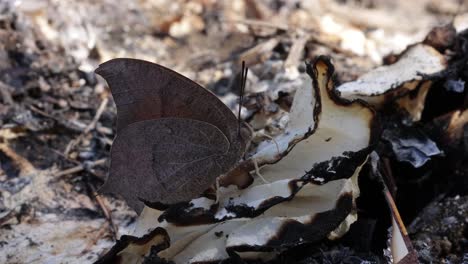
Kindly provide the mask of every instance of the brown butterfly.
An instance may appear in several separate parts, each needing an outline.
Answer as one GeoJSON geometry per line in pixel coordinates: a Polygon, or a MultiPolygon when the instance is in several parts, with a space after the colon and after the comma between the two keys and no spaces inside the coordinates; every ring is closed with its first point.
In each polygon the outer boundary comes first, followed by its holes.
{"type": "Polygon", "coordinates": [[[195,198],[212,185],[217,177],[229,171],[241,158],[251,137],[250,130],[240,124],[232,111],[211,92],[185,77],[160,65],[141,60],[120,58],[111,60],[100,65],[95,72],[100,75],[107,81],[117,107],[117,135],[111,148],[111,161],[109,177],[99,191],[103,193],[112,193],[121,195],[136,212],[141,212],[145,202],[169,205],[195,198]]]}

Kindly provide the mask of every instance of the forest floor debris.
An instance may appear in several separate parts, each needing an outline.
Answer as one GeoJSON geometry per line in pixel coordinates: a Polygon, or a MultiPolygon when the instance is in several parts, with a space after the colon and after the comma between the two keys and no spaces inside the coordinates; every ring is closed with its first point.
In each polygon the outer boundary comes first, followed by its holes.
{"type": "MultiPolygon", "coordinates": [[[[123,4],[108,0],[95,1],[7,0],[0,3],[0,249],[2,263],[57,263],[63,261],[79,263],[93,262],[113,245],[116,237],[131,232],[136,215],[118,198],[94,195],[107,176],[109,151],[114,135],[115,107],[104,82],[92,73],[99,63],[115,57],[132,57],[154,61],[175,69],[215,92],[233,111],[237,107],[236,76],[242,59],[249,64],[250,70],[242,117],[252,123],[257,131],[274,137],[286,122],[282,117],[291,105],[294,90],[300,85],[296,77],[305,70],[304,59],[322,55],[330,55],[335,63],[337,84],[354,80],[381,64],[389,64],[397,59],[393,54],[398,54],[411,44],[421,42],[434,26],[445,25],[453,20],[457,35],[457,45],[428,39],[445,56],[453,57],[445,76],[432,76],[433,86],[425,98],[426,109],[421,113],[419,122],[389,113],[383,113],[384,127],[392,131],[392,122],[421,131],[443,151],[417,168],[396,160],[385,141],[378,146],[393,178],[397,204],[406,224],[413,222],[409,229],[422,262],[447,263],[461,261],[466,247],[467,226],[458,215],[467,215],[462,203],[468,192],[466,109],[468,100],[465,84],[468,79],[466,67],[467,35],[460,32],[468,25],[468,4],[457,1],[422,0],[418,1],[294,1],[288,2],[235,0],[230,2],[149,0],[123,4]],[[439,214],[443,222],[455,226],[453,233],[443,228],[423,228],[433,215],[426,208],[440,208],[435,203],[443,203],[448,209],[439,214]],[[427,237],[436,237],[437,241],[427,244],[427,237]]],[[[387,213],[386,208],[375,210],[384,203],[365,200],[380,188],[370,177],[363,177],[360,219],[376,224],[372,246],[359,248],[345,243],[348,238],[363,231],[356,227],[343,241],[343,245],[321,245],[322,250],[293,260],[299,263],[313,263],[321,258],[337,262],[363,251],[376,258],[375,263],[382,263],[382,250],[385,246],[389,219],[379,218],[387,213]]],[[[292,256],[285,253],[284,259],[290,261],[292,256]]]]}

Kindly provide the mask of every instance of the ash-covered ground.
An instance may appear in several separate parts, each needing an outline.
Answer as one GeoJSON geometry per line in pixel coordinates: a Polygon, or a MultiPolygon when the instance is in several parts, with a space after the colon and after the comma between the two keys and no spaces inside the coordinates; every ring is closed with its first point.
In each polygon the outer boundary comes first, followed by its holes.
{"type": "MultiPolygon", "coordinates": [[[[350,81],[379,65],[392,62],[393,57],[411,44],[422,41],[433,27],[451,23],[458,32],[468,27],[468,6],[466,2],[453,0],[387,1],[376,0],[358,1],[277,1],[273,0],[195,1],[165,0],[109,1],[2,0],[0,7],[0,263],[92,263],[109,249],[120,235],[129,233],[137,215],[118,197],[95,195],[107,176],[110,149],[115,133],[116,109],[107,86],[93,71],[100,63],[116,57],[129,57],[152,61],[176,70],[214,92],[235,112],[238,102],[238,81],[236,77],[244,60],[250,68],[241,117],[254,123],[254,129],[270,135],[278,133],[274,124],[251,119],[256,112],[274,113],[285,104],[290,104],[297,84],[284,68],[305,69],[304,61],[319,55],[330,55],[336,68],[336,84],[350,81]]],[[[422,168],[415,168],[390,155],[387,162],[395,179],[397,205],[422,263],[466,263],[468,259],[468,210],[467,206],[468,180],[468,134],[464,118],[457,126],[463,136],[455,139],[445,135],[441,125],[445,119],[440,117],[457,109],[466,109],[468,102],[465,84],[468,75],[462,49],[446,48],[447,53],[461,52],[451,76],[438,79],[440,88],[428,94],[422,120],[417,125],[444,151],[422,168]]],[[[371,190],[377,185],[370,175],[363,183],[361,199],[363,222],[376,227],[360,245],[353,244],[352,233],[336,244],[297,249],[311,253],[293,261],[299,263],[362,263],[364,259],[378,263],[385,263],[386,235],[390,225],[387,208],[378,207],[380,190],[371,190]]],[[[393,138],[401,136],[398,124],[407,124],[407,120],[384,112],[383,124],[393,138]]],[[[458,37],[459,43],[468,39],[465,34],[458,37]]],[[[292,258],[286,254],[284,263],[292,263],[292,258]]],[[[384,152],[389,150],[383,145],[379,149],[384,152]]]]}

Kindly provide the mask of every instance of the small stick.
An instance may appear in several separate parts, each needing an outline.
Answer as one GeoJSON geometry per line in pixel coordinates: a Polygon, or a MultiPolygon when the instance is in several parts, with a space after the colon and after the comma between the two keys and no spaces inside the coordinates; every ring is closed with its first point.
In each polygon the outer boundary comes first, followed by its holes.
{"type": "Polygon", "coordinates": [[[30,105],[27,107],[34,112],[48,118],[50,118],[54,120],[58,120],[58,119],[50,114],[39,109],[34,106],[30,105]]]}
{"type": "Polygon", "coordinates": [[[290,27],[286,26],[277,24],[270,23],[270,22],[252,19],[244,19],[242,20],[222,20],[222,22],[229,23],[235,23],[242,24],[250,26],[255,26],[271,28],[283,31],[288,31],[290,27]]]}
{"type": "Polygon", "coordinates": [[[254,166],[255,168],[255,172],[256,174],[264,183],[269,184],[270,182],[268,181],[261,175],[257,160],[254,157],[253,159],[254,166]]]}
{"type": "Polygon", "coordinates": [[[100,106],[99,106],[93,119],[86,127],[82,133],[74,140],[70,141],[65,150],[63,154],[67,156],[74,146],[75,146],[80,143],[83,139],[91,130],[95,128],[97,123],[104,111],[109,99],[108,98],[104,98],[101,102],[100,106]]]}
{"type": "Polygon", "coordinates": [[[107,159],[105,157],[104,159],[100,159],[90,163],[86,166],[82,164],[76,166],[68,169],[63,170],[53,175],[57,178],[59,177],[63,177],[62,176],[78,172],[85,170],[85,168],[91,168],[96,166],[105,164],[105,163],[107,159]]]}
{"type": "Polygon", "coordinates": [[[94,195],[92,195],[101,211],[102,211],[105,217],[109,224],[110,229],[114,240],[117,240],[117,236],[118,228],[113,221],[109,209],[104,202],[102,197],[99,195],[97,195],[95,188],[90,184],[88,184],[93,194],[94,195]]]}
{"type": "Polygon", "coordinates": [[[93,129],[95,128],[97,123],[104,111],[109,100],[107,97],[102,100],[100,105],[93,119],[88,125],[85,129],[83,133],[88,133],[93,129]]]}
{"type": "Polygon", "coordinates": [[[395,179],[392,171],[390,162],[388,158],[383,157],[382,159],[383,169],[383,173],[387,181],[386,183],[388,183],[388,189],[392,195],[395,195],[397,191],[397,188],[395,179]]]}
{"type": "MultiPolygon", "coordinates": [[[[400,247],[405,246],[408,252],[403,258],[414,258],[417,254],[413,247],[407,231],[394,200],[393,196],[384,178],[385,171],[379,172],[383,170],[390,169],[388,168],[381,168],[376,174],[383,186],[383,190],[382,191],[385,197],[386,202],[390,210],[391,217],[395,222],[399,230],[399,232],[403,240],[404,245],[398,245],[396,249],[392,247],[392,250],[398,250],[398,246],[400,247]]],[[[378,155],[376,160],[379,161],[378,155]]],[[[413,263],[412,261],[407,263],[413,263]]],[[[390,172],[385,172],[388,173],[390,172]]]]}

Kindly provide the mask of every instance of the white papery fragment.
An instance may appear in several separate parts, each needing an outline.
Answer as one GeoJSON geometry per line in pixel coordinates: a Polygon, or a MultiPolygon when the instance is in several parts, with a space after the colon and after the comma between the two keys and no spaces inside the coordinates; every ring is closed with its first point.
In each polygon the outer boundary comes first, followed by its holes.
{"type": "Polygon", "coordinates": [[[352,104],[346,104],[336,101],[337,99],[333,97],[333,84],[330,78],[334,70],[331,64],[327,65],[326,60],[318,60],[315,67],[317,78],[317,84],[316,85],[319,90],[321,107],[320,120],[314,134],[295,145],[293,150],[274,166],[267,166],[262,170],[262,174],[267,181],[274,181],[283,178],[287,175],[293,178],[302,176],[304,172],[310,169],[315,163],[322,162],[341,155],[346,151],[358,151],[369,146],[374,114],[368,107],[357,102],[352,104]]]}
{"type": "MultiPolygon", "coordinates": [[[[417,88],[420,81],[425,79],[424,75],[428,75],[437,73],[445,69],[447,65],[445,58],[435,49],[425,44],[417,44],[410,47],[400,55],[398,61],[393,64],[379,67],[363,75],[356,80],[351,82],[345,83],[337,87],[337,91],[341,97],[349,100],[362,99],[376,106],[380,106],[385,100],[384,94],[403,88],[408,92],[417,88]]],[[[399,94],[406,92],[400,91],[399,94]]]]}
{"type": "Polygon", "coordinates": [[[314,108],[319,107],[320,99],[316,94],[317,91],[313,89],[311,80],[306,76],[302,75],[299,77],[302,81],[302,85],[296,91],[289,116],[289,121],[287,126],[285,132],[280,135],[273,140],[269,140],[261,143],[252,158],[256,160],[259,164],[271,163],[276,161],[282,157],[288,149],[292,148],[297,142],[306,137],[307,133],[311,133],[315,128],[317,115],[320,113],[314,108]]]}

